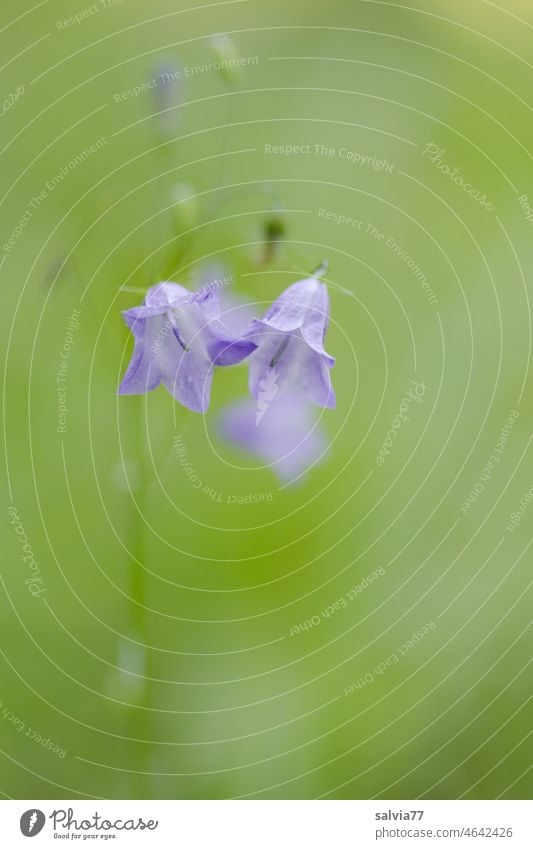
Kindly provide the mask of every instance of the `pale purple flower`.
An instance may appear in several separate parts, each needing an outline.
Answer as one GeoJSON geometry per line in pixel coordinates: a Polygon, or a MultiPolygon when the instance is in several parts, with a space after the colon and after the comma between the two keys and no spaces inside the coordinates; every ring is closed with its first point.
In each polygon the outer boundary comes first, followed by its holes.
{"type": "Polygon", "coordinates": [[[253,320],[245,337],[257,345],[257,349],[250,358],[249,384],[251,395],[259,402],[266,386],[271,391],[274,384],[280,395],[288,391],[300,390],[307,400],[320,407],[335,407],[335,394],[331,383],[330,370],[335,361],[324,349],[323,344],[329,318],[329,299],[326,286],[315,277],[310,277],[288,287],[260,319],[253,320]]]}
{"type": "Polygon", "coordinates": [[[248,299],[234,291],[233,284],[235,277],[223,263],[214,262],[203,265],[194,272],[197,283],[197,292],[203,292],[212,291],[218,294],[220,302],[220,318],[233,334],[239,337],[244,337],[253,319],[257,317],[257,313],[253,308],[248,299]]]}
{"type": "Polygon", "coordinates": [[[167,58],[157,60],[154,70],[154,75],[152,81],[151,91],[154,104],[157,110],[156,121],[157,128],[163,135],[167,135],[180,124],[181,116],[181,109],[177,108],[184,102],[183,67],[173,59],[167,58]]]}
{"type": "Polygon", "coordinates": [[[179,402],[193,411],[205,412],[208,408],[214,365],[234,365],[249,355],[255,348],[253,341],[240,338],[229,329],[220,317],[220,306],[217,293],[211,289],[193,293],[177,283],[163,282],[148,290],[144,305],[123,311],[125,322],[134,334],[135,344],[133,355],[119,390],[119,394],[142,394],[155,389],[161,382],[179,402]]]}
{"type": "Polygon", "coordinates": [[[263,412],[258,423],[256,405],[252,399],[244,399],[227,408],[222,414],[220,420],[221,435],[235,445],[258,457],[267,465],[285,482],[293,481],[309,470],[327,451],[328,442],[316,420],[316,413],[308,402],[297,392],[277,396],[263,412]]]}

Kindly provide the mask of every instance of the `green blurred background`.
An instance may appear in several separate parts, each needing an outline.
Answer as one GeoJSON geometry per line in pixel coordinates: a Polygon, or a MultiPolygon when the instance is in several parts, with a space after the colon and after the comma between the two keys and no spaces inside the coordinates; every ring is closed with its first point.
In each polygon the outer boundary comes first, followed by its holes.
{"type": "Polygon", "coordinates": [[[2,98],[24,89],[0,117],[4,397],[3,558],[0,621],[0,792],[12,798],[372,798],[525,798],[531,795],[531,520],[533,509],[524,495],[532,485],[531,277],[533,234],[522,195],[532,199],[532,12],[530,3],[434,0],[410,4],[333,0],[326,4],[247,1],[201,5],[133,0],[91,4],[4,0],[2,7],[2,98]],[[219,439],[216,423],[221,408],[246,392],[246,368],[218,372],[206,419],[179,408],[161,387],[145,398],[115,395],[133,345],[120,316],[162,275],[186,282],[206,263],[216,263],[235,276],[234,293],[266,304],[327,257],[332,313],[327,349],[338,358],[333,374],[339,404],[320,418],[332,444],[327,458],[298,485],[283,488],[271,471],[219,439]],[[211,38],[228,32],[239,55],[251,60],[234,80],[201,66],[214,61],[211,38]],[[425,385],[422,404],[412,402],[382,466],[375,461],[413,379],[425,385]],[[10,507],[15,509],[38,566],[44,592],[33,598],[10,507]],[[57,375],[66,338],[70,342],[64,432],[58,432],[57,375]],[[192,487],[174,448],[179,434],[198,478],[223,497],[219,502],[192,487]],[[121,99],[115,96],[180,66],[182,81],[121,99]],[[495,208],[470,197],[439,165],[457,169],[495,208]],[[264,236],[273,212],[284,222],[284,239],[271,250],[264,236]],[[379,577],[328,616],[328,609],[377,569],[379,577]],[[512,411],[518,413],[492,468],[479,483],[512,411]],[[310,152],[286,156],[265,152],[265,145],[310,145],[310,152]],[[68,163],[100,138],[100,146],[73,169],[68,163]],[[401,646],[427,624],[434,624],[401,655],[401,646]],[[260,492],[272,498],[256,504],[237,500],[260,492]],[[88,15],[67,28],[60,22],[86,9],[88,15]],[[433,162],[424,150],[430,143],[445,151],[433,162]],[[72,310],[80,310],[79,325],[68,338],[72,310]],[[4,247],[25,213],[21,237],[4,247]],[[476,484],[479,490],[469,509],[461,508],[476,484]],[[306,619],[316,624],[290,635],[306,619]],[[431,304],[420,273],[435,295],[431,304]],[[361,224],[337,223],[341,214],[361,224]]]}

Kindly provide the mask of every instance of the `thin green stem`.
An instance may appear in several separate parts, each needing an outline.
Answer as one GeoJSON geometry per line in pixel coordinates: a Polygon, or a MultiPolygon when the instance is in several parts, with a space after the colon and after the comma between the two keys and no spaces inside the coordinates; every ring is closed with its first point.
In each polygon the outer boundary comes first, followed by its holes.
{"type": "MultiPolygon", "coordinates": [[[[135,706],[132,710],[132,736],[138,740],[149,741],[151,724],[150,719],[151,697],[149,674],[150,670],[148,640],[149,625],[147,606],[148,586],[147,573],[145,569],[146,554],[145,535],[145,517],[148,504],[147,496],[148,480],[146,458],[145,421],[146,414],[146,396],[139,396],[137,414],[131,417],[134,434],[134,456],[137,462],[138,474],[135,501],[132,512],[132,522],[130,542],[129,546],[131,555],[130,570],[130,628],[133,635],[134,645],[139,650],[131,656],[135,674],[132,678],[136,692],[135,706]]],[[[134,768],[138,772],[132,773],[132,798],[151,798],[149,776],[141,774],[149,771],[150,747],[148,742],[134,744],[138,753],[134,768]]]]}

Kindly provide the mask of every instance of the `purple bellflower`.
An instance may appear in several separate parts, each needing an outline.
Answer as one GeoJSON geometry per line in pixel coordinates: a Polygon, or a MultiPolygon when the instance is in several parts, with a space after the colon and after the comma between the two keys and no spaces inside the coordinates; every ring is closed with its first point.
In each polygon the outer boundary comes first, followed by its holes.
{"type": "Polygon", "coordinates": [[[131,361],[119,389],[119,394],[143,394],[163,383],[168,391],[184,406],[196,412],[204,412],[208,409],[214,365],[226,366],[237,364],[255,350],[256,344],[250,339],[240,338],[228,328],[221,318],[218,294],[210,287],[194,293],[176,283],[164,282],[154,286],[148,291],[143,305],[123,312],[124,320],[134,335],[135,345],[131,361]]]}
{"type": "Polygon", "coordinates": [[[293,482],[295,478],[302,476],[325,455],[328,445],[325,436],[316,420],[316,411],[298,391],[277,396],[264,406],[259,417],[256,404],[250,399],[243,399],[230,406],[222,414],[219,422],[221,435],[236,446],[258,457],[275,472],[283,482],[293,482]]]}
{"type": "Polygon", "coordinates": [[[335,394],[331,383],[330,370],[335,361],[323,348],[329,317],[329,299],[326,286],[316,277],[311,277],[295,283],[287,288],[266,312],[262,318],[253,320],[245,336],[257,346],[250,359],[249,386],[252,397],[258,402],[258,413],[262,412],[263,396],[281,395],[288,391],[299,390],[305,399],[320,407],[335,407],[335,394]]]}

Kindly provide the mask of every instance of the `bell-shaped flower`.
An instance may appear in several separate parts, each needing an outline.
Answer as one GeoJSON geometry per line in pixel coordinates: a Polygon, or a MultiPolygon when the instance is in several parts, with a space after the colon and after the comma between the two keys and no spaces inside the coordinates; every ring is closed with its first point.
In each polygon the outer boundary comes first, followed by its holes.
{"type": "Polygon", "coordinates": [[[212,288],[193,293],[177,283],[164,282],[154,286],[148,291],[143,305],[123,312],[125,321],[135,337],[135,345],[131,361],[119,389],[119,394],[143,394],[154,389],[161,383],[184,406],[194,411],[204,412],[208,409],[214,366],[234,365],[249,355],[256,347],[252,340],[240,338],[225,325],[221,316],[218,295],[212,288]]]}
{"type": "Polygon", "coordinates": [[[261,318],[253,320],[244,337],[258,345],[249,362],[249,386],[252,397],[261,403],[263,393],[271,395],[274,391],[281,396],[285,392],[299,390],[307,400],[320,407],[334,407],[336,402],[329,372],[335,361],[323,348],[329,317],[329,299],[326,286],[315,276],[293,284],[286,289],[261,318]]]}
{"type": "Polygon", "coordinates": [[[317,418],[318,413],[298,391],[271,398],[270,402],[265,401],[258,416],[258,404],[249,398],[238,401],[224,410],[219,421],[220,434],[238,448],[259,458],[264,464],[272,469],[284,483],[293,483],[299,479],[324,457],[328,449],[328,442],[317,418]]]}

